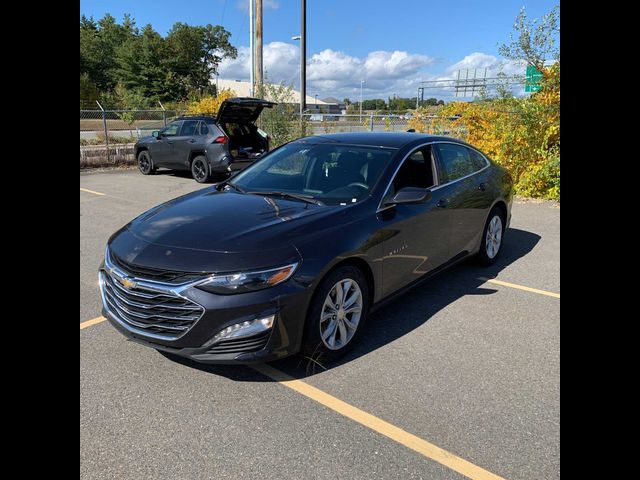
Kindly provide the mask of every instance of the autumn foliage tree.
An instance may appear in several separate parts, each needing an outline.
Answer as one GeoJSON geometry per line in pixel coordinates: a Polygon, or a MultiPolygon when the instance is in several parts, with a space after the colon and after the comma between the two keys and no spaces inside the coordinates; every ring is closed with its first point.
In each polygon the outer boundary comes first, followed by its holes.
{"type": "MultiPolygon", "coordinates": [[[[525,196],[560,200],[560,58],[559,49],[555,44],[556,35],[559,31],[559,9],[555,8],[540,20],[528,21],[524,9],[519,14],[514,27],[515,33],[511,38],[511,42],[502,46],[499,51],[504,57],[536,67],[543,74],[540,84],[540,90],[525,98],[515,98],[504,90],[500,96],[489,101],[466,102],[451,102],[439,111],[440,116],[452,116],[452,120],[446,124],[446,130],[453,132],[481,150],[498,163],[508,168],[514,179],[516,193],[525,196]]],[[[410,127],[422,132],[437,133],[432,119],[428,119],[426,109],[418,109],[410,122],[410,127]]]]}

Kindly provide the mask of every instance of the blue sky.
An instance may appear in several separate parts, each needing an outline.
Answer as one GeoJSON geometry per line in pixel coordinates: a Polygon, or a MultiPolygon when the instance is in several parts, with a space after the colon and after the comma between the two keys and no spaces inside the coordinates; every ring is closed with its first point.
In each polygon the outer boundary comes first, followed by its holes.
{"type": "MultiPolygon", "coordinates": [[[[307,24],[308,94],[318,93],[320,98],[330,96],[355,98],[359,96],[360,78],[365,80],[364,98],[386,97],[393,94],[414,96],[420,80],[452,78],[459,68],[489,68],[490,73],[502,67],[506,73],[519,73],[523,68],[499,58],[497,44],[507,41],[520,7],[525,6],[528,18],[539,18],[558,4],[558,0],[507,0],[438,2],[413,0],[307,0],[307,24]]],[[[248,49],[249,41],[248,0],[185,0],[181,2],[161,0],[80,0],[80,13],[98,18],[109,12],[120,21],[125,13],[131,13],[139,27],[149,23],[162,34],[166,34],[173,24],[179,21],[194,25],[221,24],[232,33],[231,41],[239,50],[239,58],[221,65],[221,78],[248,79],[248,49]]],[[[291,36],[298,34],[300,25],[300,0],[264,0],[264,51],[266,74],[271,80],[291,83],[298,88],[299,43],[291,40],[291,36]]],[[[426,91],[425,96],[447,97],[443,91],[426,91]]]]}

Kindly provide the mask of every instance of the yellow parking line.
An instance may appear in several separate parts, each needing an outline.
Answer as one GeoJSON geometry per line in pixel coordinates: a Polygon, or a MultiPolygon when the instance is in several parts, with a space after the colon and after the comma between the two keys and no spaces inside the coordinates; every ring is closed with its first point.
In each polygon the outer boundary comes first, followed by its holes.
{"type": "Polygon", "coordinates": [[[490,279],[485,277],[479,277],[479,279],[489,283],[508,287],[521,290],[539,294],[548,296],[556,298],[560,298],[560,294],[544,290],[537,289],[521,285],[515,284],[494,279],[490,279]]]}
{"type": "Polygon", "coordinates": [[[80,191],[84,191],[85,192],[90,193],[101,196],[105,196],[106,194],[94,191],[80,187],[80,191]]]}
{"type": "Polygon", "coordinates": [[[93,319],[85,321],[80,323],[80,327],[81,331],[83,329],[102,322],[106,320],[106,318],[102,316],[100,316],[93,319]]]}
{"type": "Polygon", "coordinates": [[[374,416],[328,394],[323,391],[304,382],[296,379],[266,364],[252,365],[255,370],[285,386],[364,426],[369,428],[413,450],[420,454],[445,466],[473,480],[504,480],[504,479],[453,454],[444,450],[437,446],[399,428],[379,418],[374,416]]]}
{"type": "MultiPolygon", "coordinates": [[[[266,364],[252,365],[256,371],[344,416],[389,438],[473,480],[506,480],[437,446],[403,430],[383,420],[353,406],[329,394],[300,380],[294,378],[266,364]]],[[[101,316],[80,324],[80,330],[105,321],[105,317],[101,316]]]]}

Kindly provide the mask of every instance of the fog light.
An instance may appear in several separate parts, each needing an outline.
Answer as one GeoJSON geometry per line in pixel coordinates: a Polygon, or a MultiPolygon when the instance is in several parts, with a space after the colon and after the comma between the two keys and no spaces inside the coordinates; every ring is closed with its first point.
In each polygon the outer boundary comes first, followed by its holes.
{"type": "Polygon", "coordinates": [[[215,335],[212,340],[212,344],[222,340],[237,338],[248,337],[262,333],[272,328],[275,317],[275,314],[267,317],[239,323],[231,325],[227,327],[215,335]]]}

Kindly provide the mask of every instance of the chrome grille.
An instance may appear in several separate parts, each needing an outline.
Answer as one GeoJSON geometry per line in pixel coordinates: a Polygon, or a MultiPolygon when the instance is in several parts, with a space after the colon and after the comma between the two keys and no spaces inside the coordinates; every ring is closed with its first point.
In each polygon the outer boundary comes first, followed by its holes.
{"type": "Polygon", "coordinates": [[[165,339],[177,339],[189,330],[202,315],[205,311],[201,306],[183,297],[173,294],[169,290],[161,292],[147,288],[137,284],[131,288],[124,285],[108,272],[103,270],[100,272],[103,301],[108,310],[129,329],[148,336],[165,339]]]}

